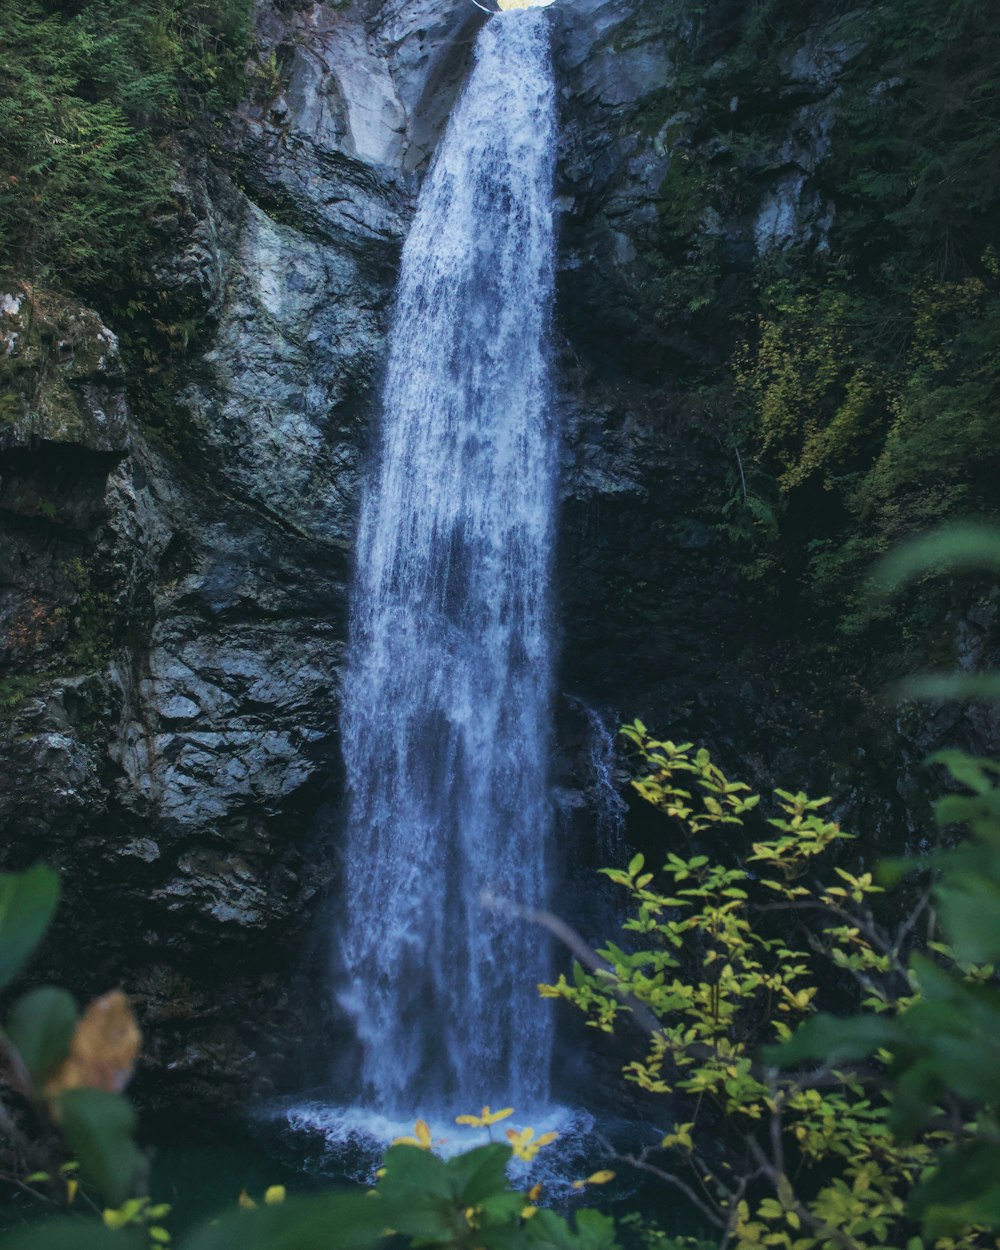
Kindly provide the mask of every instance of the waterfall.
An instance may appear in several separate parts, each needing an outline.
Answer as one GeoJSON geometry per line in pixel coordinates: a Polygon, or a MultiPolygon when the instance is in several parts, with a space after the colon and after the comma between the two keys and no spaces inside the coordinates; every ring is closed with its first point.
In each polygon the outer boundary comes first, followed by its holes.
{"type": "MultiPolygon", "coordinates": [[[[605,718],[598,710],[588,705],[583,705],[587,719],[590,737],[588,754],[591,772],[590,801],[595,817],[596,848],[601,859],[602,866],[613,866],[622,861],[625,851],[624,827],[627,804],[616,786],[614,777],[617,757],[614,733],[605,718]]],[[[619,718],[614,716],[610,719],[617,725],[619,718]]]]}
{"type": "Polygon", "coordinates": [[[546,1106],[552,1025],[534,987],[549,974],[546,943],[539,929],[480,904],[484,890],[532,908],[545,900],[551,821],[546,785],[551,679],[549,597],[556,450],[549,398],[547,346],[553,283],[554,96],[545,15],[531,10],[497,14],[479,34],[474,66],[423,188],[404,250],[391,330],[378,449],[361,505],[341,726],[349,792],[343,901],[338,923],[339,1004],[352,1016],[362,1053],[358,1103],[384,1116],[434,1115],[511,1103],[520,1111],[546,1106]]]}

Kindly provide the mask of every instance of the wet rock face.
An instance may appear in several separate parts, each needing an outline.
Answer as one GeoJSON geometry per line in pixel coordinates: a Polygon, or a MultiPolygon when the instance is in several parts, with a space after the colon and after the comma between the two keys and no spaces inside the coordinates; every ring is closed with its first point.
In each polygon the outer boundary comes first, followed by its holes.
{"type": "Polygon", "coordinates": [[[177,178],[171,208],[158,223],[165,245],[150,266],[174,318],[195,328],[167,415],[129,408],[116,336],[89,309],[14,285],[0,302],[0,649],[6,669],[0,691],[0,820],[4,865],[15,869],[41,856],[64,870],[68,896],[43,971],[86,996],[120,980],[135,993],[149,1028],[140,1097],[177,1113],[239,1106],[300,1066],[305,1039],[324,1029],[323,995],[290,993],[304,960],[313,905],[333,873],[334,855],[313,853],[340,798],[336,676],[346,633],[347,587],[359,474],[373,407],[399,253],[421,174],[467,69],[479,11],[457,0],[439,3],[263,9],[260,30],[262,75],[229,126],[224,156],[212,165],[195,152],[177,178]]]}
{"type": "MultiPolygon", "coordinates": [[[[120,981],[137,996],[148,1036],[140,1096],[179,1115],[236,1107],[280,1084],[311,1078],[309,1045],[329,1028],[319,984],[327,958],[312,923],[336,878],[336,815],[342,784],[337,732],[337,694],[358,487],[373,417],[398,257],[421,178],[467,71],[481,13],[467,0],[354,0],[354,4],[262,5],[259,63],[217,155],[190,151],[160,224],[164,248],[149,264],[178,321],[195,327],[172,392],[169,418],[129,403],[115,335],[91,311],[15,284],[0,294],[0,845],[7,868],[44,858],[65,870],[67,901],[41,971],[87,995],[120,981]]],[[[699,155],[684,148],[684,119],[664,117],[660,101],[673,57],[651,0],[576,0],[550,10],[563,113],[558,190],[562,237],[555,353],[564,439],[558,581],[563,650],[557,779],[571,839],[593,835],[593,792],[606,796],[614,761],[604,752],[600,784],[590,775],[587,706],[704,740],[763,781],[800,785],[808,735],[826,729],[778,688],[780,640],[768,666],[742,658],[749,628],[703,501],[722,510],[738,479],[723,401],[710,411],[683,400],[674,379],[719,351],[662,315],[663,270],[657,263],[671,163],[699,155]]],[[[762,249],[823,244],[826,206],[811,177],[826,137],[824,103],[851,48],[807,31],[788,54],[789,136],[737,214],[704,223],[739,270],[762,249]]],[[[755,621],[758,636],[779,639],[788,622],[755,621]]]]}
{"type": "MultiPolygon", "coordinates": [[[[295,992],[296,976],[321,978],[326,956],[304,961],[313,916],[336,871],[335,819],[341,784],[337,729],[337,673],[346,634],[347,590],[358,485],[373,416],[398,257],[422,175],[462,84],[482,15],[468,0],[358,0],[350,5],[262,6],[259,64],[216,158],[190,153],[159,226],[165,244],[150,266],[176,320],[195,328],[174,388],[170,418],[130,407],[115,335],[92,312],[16,286],[0,298],[0,350],[6,353],[0,400],[0,652],[9,673],[0,702],[0,831],[7,867],[42,857],[65,869],[68,897],[46,970],[84,996],[120,980],[138,996],[149,1038],[140,1094],[174,1110],[232,1107],[290,1077],[326,1025],[322,994],[295,992]]],[[[562,238],[559,368],[564,429],[563,613],[566,690],[635,712],[637,691],[671,703],[728,602],[699,575],[712,537],[684,518],[721,473],[719,443],[673,409],[660,381],[636,383],[621,373],[622,343],[661,354],[670,341],[641,298],[670,158],[648,116],[672,64],[654,7],[641,0],[578,0],[551,12],[564,118],[559,184],[562,238]]]]}

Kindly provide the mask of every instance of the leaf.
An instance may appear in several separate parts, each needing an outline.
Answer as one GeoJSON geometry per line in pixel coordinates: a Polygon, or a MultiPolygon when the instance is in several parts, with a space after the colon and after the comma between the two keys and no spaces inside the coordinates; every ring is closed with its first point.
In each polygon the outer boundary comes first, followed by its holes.
{"type": "Polygon", "coordinates": [[[432,1153],[417,1146],[403,1144],[391,1146],[384,1156],[384,1174],[377,1188],[378,1202],[385,1202],[394,1215],[385,1223],[403,1236],[434,1241],[448,1241],[458,1204],[455,1199],[452,1180],[445,1162],[432,1153]]]}
{"type": "Polygon", "coordinates": [[[595,1172],[588,1176],[583,1183],[586,1185],[593,1185],[600,1186],[606,1184],[615,1179],[616,1174],[613,1170],[603,1169],[595,1172]]]}
{"type": "Polygon", "coordinates": [[[984,672],[980,673],[930,673],[916,676],[899,683],[896,689],[899,697],[914,700],[925,700],[938,702],[1000,699],[1000,674],[984,672]]]}
{"type": "Polygon", "coordinates": [[[454,1157],[445,1164],[456,1202],[464,1207],[478,1206],[488,1198],[506,1190],[506,1168],[512,1153],[508,1146],[498,1143],[484,1146],[454,1157]]]}
{"type": "Polygon", "coordinates": [[[120,1094],[131,1077],[141,1044],[141,1035],[127,996],[118,989],[92,1001],[77,1024],[67,1058],[46,1083],[46,1095],[53,1097],[67,1090],[87,1088],[120,1094]]]}
{"type": "Polygon", "coordinates": [[[761,1059],[767,1064],[779,1067],[786,1067],[805,1060],[821,1060],[832,1062],[841,1059],[860,1059],[895,1040],[897,1032],[894,1022],[876,1016],[862,1016],[847,1018],[819,1015],[806,1022],[787,1042],[764,1048],[761,1059]]]}
{"type": "Polygon", "coordinates": [[[990,526],[960,522],[939,527],[932,532],[901,546],[879,562],[872,574],[870,588],[872,594],[879,596],[891,595],[919,575],[934,572],[1000,568],[1000,530],[990,526]]]}
{"type": "Polygon", "coordinates": [[[132,1140],[137,1118],[128,1101],[120,1094],[89,1088],[69,1089],[60,1095],[56,1104],[57,1117],[70,1148],[79,1160],[82,1170],[96,1186],[110,1206],[120,1206],[128,1195],[143,1157],[132,1140]]]}
{"type": "Polygon", "coordinates": [[[62,1063],[68,1052],[77,1022],[77,1007],[72,997],[67,991],[50,986],[34,990],[20,998],[11,1011],[7,1026],[7,1035],[17,1050],[36,1084],[41,1086],[53,1070],[62,1063]]]}
{"type": "Polygon", "coordinates": [[[616,1244],[613,1220],[594,1210],[581,1210],[576,1213],[575,1230],[565,1219],[549,1209],[540,1209],[522,1231],[528,1247],[538,1247],[547,1250],[614,1250],[616,1244]]]}
{"type": "Polygon", "coordinates": [[[445,1163],[434,1154],[412,1144],[392,1145],[385,1153],[383,1164],[385,1174],[379,1185],[378,1192],[386,1202],[403,1201],[416,1197],[430,1195],[447,1198],[453,1193],[445,1163]]]}
{"type": "Polygon", "coordinates": [[[0,990],[9,985],[21,971],[39,944],[48,928],[59,901],[60,883],[57,874],[40,863],[22,874],[0,874],[0,990]]]}
{"type": "Polygon", "coordinates": [[[141,1250],[145,1244],[145,1238],[136,1230],[113,1231],[98,1223],[74,1217],[50,1219],[9,1233],[0,1239],[0,1250],[141,1250]]]}
{"type": "MultiPolygon", "coordinates": [[[[337,1250],[365,1250],[383,1241],[386,1228],[395,1225],[395,1211],[380,1198],[373,1198],[357,1192],[339,1192],[291,1199],[279,1206],[263,1207],[253,1211],[238,1211],[197,1230],[181,1243],[181,1250],[266,1250],[329,1250],[335,1245],[337,1250]]],[[[47,1250],[39,1244],[36,1250],[47,1250]]]]}
{"type": "Polygon", "coordinates": [[[912,1215],[923,1220],[931,1235],[941,1235],[969,1223],[985,1223],[995,1227],[1000,1220],[1000,1145],[983,1141],[972,1141],[944,1154],[937,1170],[912,1193],[909,1205],[912,1215]]]}

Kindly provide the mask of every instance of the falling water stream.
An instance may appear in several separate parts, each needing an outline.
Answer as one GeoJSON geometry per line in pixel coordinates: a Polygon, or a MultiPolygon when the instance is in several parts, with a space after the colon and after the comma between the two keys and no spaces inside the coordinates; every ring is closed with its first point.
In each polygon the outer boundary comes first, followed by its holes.
{"type": "Polygon", "coordinates": [[[391,1121],[513,1103],[520,1111],[547,1106],[552,1027],[534,986],[548,973],[546,944],[538,929],[481,903],[485,891],[534,907],[544,899],[551,822],[546,784],[550,713],[549,589],[556,452],[550,411],[547,345],[553,282],[554,97],[545,14],[523,10],[494,16],[479,35],[474,66],[425,183],[404,251],[392,325],[378,451],[362,502],[341,723],[349,798],[344,902],[338,924],[339,1003],[352,1017],[362,1052],[356,1103],[391,1121]]]}

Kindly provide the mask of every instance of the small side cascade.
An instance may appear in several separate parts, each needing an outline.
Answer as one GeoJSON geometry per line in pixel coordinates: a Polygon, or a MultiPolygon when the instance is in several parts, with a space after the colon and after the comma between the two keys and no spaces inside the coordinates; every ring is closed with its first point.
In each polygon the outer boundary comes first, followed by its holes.
{"type": "Polygon", "coordinates": [[[584,704],[589,730],[589,762],[591,773],[589,796],[595,819],[595,843],[602,865],[614,866],[618,864],[624,855],[625,841],[624,833],[627,804],[615,782],[615,772],[617,760],[614,731],[610,728],[607,717],[591,706],[584,704]]]}

